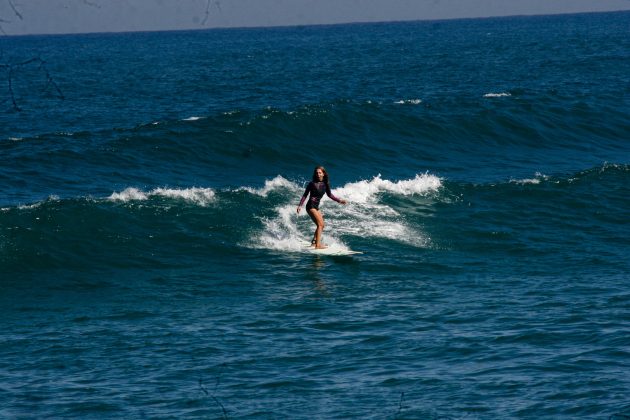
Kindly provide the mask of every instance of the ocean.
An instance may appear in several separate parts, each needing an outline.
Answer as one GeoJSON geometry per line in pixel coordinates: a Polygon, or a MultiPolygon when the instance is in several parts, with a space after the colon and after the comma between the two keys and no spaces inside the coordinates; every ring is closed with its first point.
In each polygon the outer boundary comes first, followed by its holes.
{"type": "Polygon", "coordinates": [[[430,419],[575,418],[630,419],[630,12],[423,22],[171,32],[0,37],[0,304],[0,418],[430,419]],[[326,166],[334,195],[349,201],[345,207],[324,196],[321,206],[325,218],[324,243],[364,252],[355,256],[329,257],[304,253],[299,241],[311,238],[315,225],[295,209],[316,165],[326,166]]]}

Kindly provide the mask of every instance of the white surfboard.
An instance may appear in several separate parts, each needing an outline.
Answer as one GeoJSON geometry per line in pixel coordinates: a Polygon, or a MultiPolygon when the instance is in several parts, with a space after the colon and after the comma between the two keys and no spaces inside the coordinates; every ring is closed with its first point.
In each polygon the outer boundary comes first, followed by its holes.
{"type": "Polygon", "coordinates": [[[302,241],[302,247],[305,252],[317,255],[342,256],[347,256],[352,255],[363,254],[363,252],[356,251],[334,244],[330,245],[326,248],[320,249],[316,249],[312,246],[310,242],[302,241]]]}

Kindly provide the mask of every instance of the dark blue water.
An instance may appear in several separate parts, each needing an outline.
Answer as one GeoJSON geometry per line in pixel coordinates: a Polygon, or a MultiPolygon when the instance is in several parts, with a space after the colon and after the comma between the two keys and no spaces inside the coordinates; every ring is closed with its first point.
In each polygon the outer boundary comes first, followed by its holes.
{"type": "Polygon", "coordinates": [[[0,37],[2,84],[0,92],[0,418],[468,418],[627,418],[630,414],[630,60],[630,13],[406,23],[188,32],[11,37],[0,37]],[[294,214],[306,181],[318,163],[329,169],[334,194],[349,201],[346,207],[324,198],[324,242],[365,252],[353,257],[323,257],[303,253],[299,244],[315,227],[305,214],[294,214]]]}

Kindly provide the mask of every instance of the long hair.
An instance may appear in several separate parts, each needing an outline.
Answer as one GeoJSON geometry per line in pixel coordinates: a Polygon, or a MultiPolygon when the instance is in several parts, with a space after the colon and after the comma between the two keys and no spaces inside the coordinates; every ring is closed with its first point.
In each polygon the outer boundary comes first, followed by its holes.
{"type": "Polygon", "coordinates": [[[312,181],[315,182],[319,182],[319,181],[317,177],[317,169],[321,169],[324,174],[323,181],[324,182],[326,186],[330,187],[329,178],[327,172],[323,166],[316,166],[313,172],[312,181]]]}

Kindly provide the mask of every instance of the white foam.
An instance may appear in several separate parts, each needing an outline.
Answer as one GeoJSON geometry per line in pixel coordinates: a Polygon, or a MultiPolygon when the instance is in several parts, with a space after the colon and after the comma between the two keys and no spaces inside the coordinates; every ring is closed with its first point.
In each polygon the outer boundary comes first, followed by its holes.
{"type": "Polygon", "coordinates": [[[107,198],[111,201],[120,201],[124,202],[133,201],[142,201],[148,199],[148,195],[144,192],[135,188],[129,187],[119,193],[115,192],[107,198]]]}
{"type": "Polygon", "coordinates": [[[509,97],[512,95],[509,93],[501,92],[503,93],[490,93],[484,94],[485,99],[486,98],[505,97],[509,97]]]}
{"type": "Polygon", "coordinates": [[[303,237],[297,227],[297,218],[295,215],[295,205],[285,205],[277,208],[277,216],[273,218],[263,218],[263,231],[253,239],[252,244],[255,248],[259,248],[299,252],[301,249],[301,242],[303,237]]]}
{"type": "Polygon", "coordinates": [[[24,210],[37,208],[41,206],[42,202],[36,202],[38,203],[34,203],[26,205],[19,205],[18,208],[20,210],[24,210]]]}
{"type": "Polygon", "coordinates": [[[398,104],[402,104],[417,105],[422,103],[422,100],[420,99],[407,99],[405,100],[400,100],[393,103],[398,104]]]}
{"type": "Polygon", "coordinates": [[[144,201],[153,196],[159,196],[174,199],[181,199],[185,201],[191,202],[201,206],[207,206],[215,197],[215,193],[212,189],[206,188],[171,189],[163,188],[158,188],[146,193],[136,188],[130,187],[118,193],[116,192],[109,196],[107,200],[114,201],[128,202],[131,201],[144,201]]]}
{"type": "Polygon", "coordinates": [[[513,183],[521,185],[530,184],[535,184],[533,185],[540,184],[541,180],[537,178],[532,178],[530,179],[514,180],[510,180],[510,183],[513,183]]]}
{"type": "Polygon", "coordinates": [[[152,191],[150,195],[155,195],[175,199],[182,199],[186,201],[194,203],[201,206],[207,206],[215,197],[215,193],[212,189],[206,188],[172,189],[159,188],[152,191]]]}
{"type": "Polygon", "coordinates": [[[202,119],[202,117],[195,116],[191,116],[191,117],[186,118],[181,121],[196,121],[202,119]]]}
{"type": "Polygon", "coordinates": [[[536,185],[541,183],[541,181],[546,180],[549,178],[547,175],[542,174],[538,172],[537,171],[534,178],[533,178],[517,180],[510,180],[510,183],[513,183],[521,185],[530,184],[536,185]]]}
{"type": "MultiPolygon", "coordinates": [[[[296,212],[296,206],[293,204],[287,204],[277,207],[277,216],[272,218],[263,218],[263,231],[254,237],[252,241],[248,245],[255,248],[268,249],[293,252],[304,252],[304,242],[310,242],[314,231],[314,225],[304,211],[298,216],[296,212]]],[[[329,232],[325,232],[323,242],[329,246],[333,246],[338,249],[348,251],[349,247],[335,234],[329,234],[329,232]]]]}
{"type": "Polygon", "coordinates": [[[349,201],[357,203],[365,203],[373,201],[377,193],[387,192],[406,196],[415,194],[422,195],[435,191],[441,187],[441,181],[439,177],[426,173],[424,174],[418,174],[412,179],[393,182],[388,180],[383,180],[380,174],[375,177],[371,180],[365,180],[353,183],[349,183],[342,187],[332,191],[336,195],[340,195],[349,201]]]}
{"type": "Polygon", "coordinates": [[[380,201],[380,193],[408,196],[419,195],[426,195],[438,190],[442,185],[439,177],[427,173],[416,175],[413,179],[394,181],[385,180],[379,175],[370,180],[349,183],[338,189],[333,190],[334,195],[347,200],[349,204],[333,211],[329,218],[334,227],[335,234],[348,235],[364,238],[383,238],[401,242],[415,246],[424,247],[428,245],[429,239],[425,234],[408,225],[403,217],[393,208],[380,201]]]}
{"type": "Polygon", "coordinates": [[[265,197],[272,191],[285,189],[293,191],[294,190],[299,190],[300,187],[296,184],[279,175],[274,178],[270,180],[265,180],[264,186],[261,188],[242,187],[236,190],[239,191],[246,191],[253,194],[265,197]]]}

